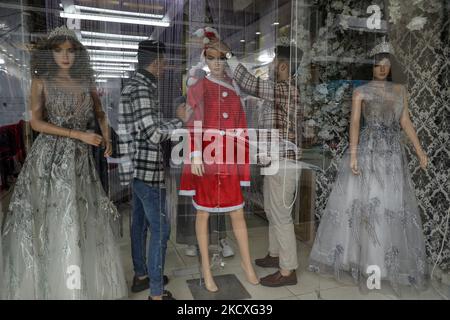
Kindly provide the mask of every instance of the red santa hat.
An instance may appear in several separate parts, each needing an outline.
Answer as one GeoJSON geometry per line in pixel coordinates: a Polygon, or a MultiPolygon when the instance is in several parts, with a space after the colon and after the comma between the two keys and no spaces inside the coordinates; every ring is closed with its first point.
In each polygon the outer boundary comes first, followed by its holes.
{"type": "Polygon", "coordinates": [[[218,33],[216,29],[210,27],[206,27],[204,28],[198,29],[198,30],[194,32],[194,35],[200,38],[203,38],[203,42],[205,45],[204,49],[208,48],[205,46],[212,41],[219,40],[220,38],[218,33]]]}

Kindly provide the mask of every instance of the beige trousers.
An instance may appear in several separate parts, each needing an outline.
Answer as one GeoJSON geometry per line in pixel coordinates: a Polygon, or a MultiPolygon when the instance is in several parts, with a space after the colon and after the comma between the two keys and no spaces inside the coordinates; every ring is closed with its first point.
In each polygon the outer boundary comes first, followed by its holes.
{"type": "Polygon", "coordinates": [[[294,200],[301,170],[294,168],[295,162],[288,160],[287,163],[283,160],[279,160],[279,169],[277,173],[273,175],[265,175],[264,180],[263,192],[264,198],[264,207],[269,223],[269,255],[280,258],[280,268],[290,270],[296,270],[298,265],[296,239],[292,215],[292,210],[294,206],[294,200]]]}

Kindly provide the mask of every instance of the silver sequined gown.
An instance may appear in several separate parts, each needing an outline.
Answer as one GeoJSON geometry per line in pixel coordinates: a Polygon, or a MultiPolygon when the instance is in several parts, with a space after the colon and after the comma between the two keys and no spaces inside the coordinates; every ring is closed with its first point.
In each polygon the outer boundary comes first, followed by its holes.
{"type": "Polygon", "coordinates": [[[386,81],[385,88],[369,83],[356,89],[363,97],[362,116],[364,120],[360,135],[358,149],[358,165],[361,175],[357,176],[353,175],[350,168],[350,154],[347,152],[342,159],[337,178],[322,217],[310,257],[309,270],[331,275],[340,280],[347,276],[363,286],[367,283],[367,266],[378,266],[381,273],[381,284],[388,282],[395,292],[405,287],[425,288],[427,283],[428,275],[421,218],[408,168],[408,164],[401,138],[400,118],[404,107],[405,89],[398,87],[394,91],[394,84],[386,81]]]}
{"type": "MultiPolygon", "coordinates": [[[[44,134],[40,134],[32,146],[15,186],[2,235],[3,256],[3,287],[0,292],[3,299],[117,299],[127,296],[127,288],[119,250],[112,227],[117,211],[104,192],[94,165],[90,146],[78,140],[44,134]]],[[[89,122],[93,117],[93,102],[87,88],[80,94],[69,93],[48,81],[45,107],[46,121],[62,127],[85,131],[89,122]]]]}

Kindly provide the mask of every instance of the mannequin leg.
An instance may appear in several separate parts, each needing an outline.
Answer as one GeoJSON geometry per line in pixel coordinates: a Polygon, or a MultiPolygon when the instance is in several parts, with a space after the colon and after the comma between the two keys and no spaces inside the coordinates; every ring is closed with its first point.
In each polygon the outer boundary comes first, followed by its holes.
{"type": "Polygon", "coordinates": [[[203,275],[206,289],[211,292],[215,292],[219,290],[213,278],[210,267],[209,254],[208,246],[209,238],[208,226],[209,218],[209,213],[205,211],[198,210],[196,216],[196,234],[201,256],[202,270],[203,275]]]}
{"type": "Polygon", "coordinates": [[[259,280],[255,272],[251,261],[249,249],[248,236],[247,228],[243,210],[242,208],[231,212],[231,219],[233,231],[238,243],[241,256],[241,265],[244,270],[247,279],[250,283],[255,285],[259,284],[259,280]]]}

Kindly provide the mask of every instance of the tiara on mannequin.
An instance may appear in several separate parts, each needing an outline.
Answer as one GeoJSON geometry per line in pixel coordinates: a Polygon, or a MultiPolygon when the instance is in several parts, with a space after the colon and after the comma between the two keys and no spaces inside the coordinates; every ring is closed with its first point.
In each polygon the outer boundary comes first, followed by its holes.
{"type": "Polygon", "coordinates": [[[77,36],[75,32],[65,26],[61,26],[56,28],[51,31],[48,37],[48,39],[59,36],[71,37],[72,38],[77,39],[77,36]]]}
{"type": "Polygon", "coordinates": [[[390,43],[388,41],[387,43],[384,36],[382,40],[379,44],[378,44],[370,51],[369,56],[370,57],[372,57],[376,55],[381,53],[385,53],[394,54],[394,51],[390,43]]]}

